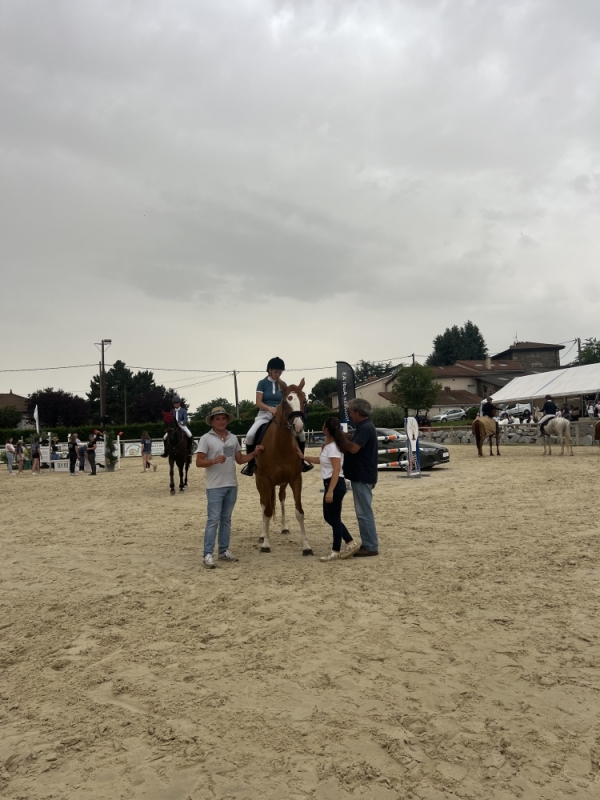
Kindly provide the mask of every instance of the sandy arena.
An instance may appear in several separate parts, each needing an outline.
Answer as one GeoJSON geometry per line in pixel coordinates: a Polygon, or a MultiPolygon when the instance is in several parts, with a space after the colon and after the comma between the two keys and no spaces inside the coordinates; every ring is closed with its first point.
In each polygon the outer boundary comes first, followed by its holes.
{"type": "MultiPolygon", "coordinates": [[[[2,558],[0,568],[0,797],[12,800],[62,800],[138,798],[149,800],[304,800],[404,800],[458,798],[549,800],[600,798],[599,564],[596,479],[600,463],[597,449],[577,448],[574,457],[543,459],[539,447],[504,447],[502,457],[477,459],[475,448],[454,446],[450,466],[416,482],[383,472],[374,502],[382,555],[325,565],[317,559],[328,552],[331,536],[321,517],[318,469],[305,476],[304,500],[313,558],[302,558],[297,524],[291,513],[291,536],[273,535],[271,555],[259,554],[260,514],[254,482],[241,476],[231,546],[240,561],[209,572],[200,565],[205,503],[203,471],[192,467],[189,492],[170,498],[164,461],[156,474],[141,475],[139,459],[124,460],[121,472],[96,477],[59,475],[9,477],[4,464],[0,476],[2,558]]],[[[352,533],[357,530],[350,495],[343,515],[352,533]]]]}

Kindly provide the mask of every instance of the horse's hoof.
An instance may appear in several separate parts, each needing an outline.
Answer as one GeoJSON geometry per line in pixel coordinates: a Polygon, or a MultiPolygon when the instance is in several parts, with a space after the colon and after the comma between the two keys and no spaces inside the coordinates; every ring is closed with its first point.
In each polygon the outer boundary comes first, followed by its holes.
{"type": "Polygon", "coordinates": [[[260,552],[263,553],[270,553],[271,551],[270,547],[261,547],[260,552]]]}
{"type": "Polygon", "coordinates": [[[313,556],[314,554],[311,548],[303,550],[302,556],[313,556]]]}
{"type": "Polygon", "coordinates": [[[175,495],[175,490],[173,489],[171,490],[170,491],[170,495],[175,495]]]}
{"type": "Polygon", "coordinates": [[[281,534],[289,534],[290,532],[291,531],[287,528],[281,530],[281,534]]]}
{"type": "Polygon", "coordinates": [[[184,489],[182,488],[180,488],[179,491],[179,493],[184,493],[184,489]]]}

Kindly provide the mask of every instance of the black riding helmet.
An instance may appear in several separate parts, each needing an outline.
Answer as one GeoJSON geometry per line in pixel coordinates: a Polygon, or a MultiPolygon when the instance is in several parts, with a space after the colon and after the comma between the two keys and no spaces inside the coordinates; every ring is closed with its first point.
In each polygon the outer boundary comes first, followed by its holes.
{"type": "Polygon", "coordinates": [[[278,357],[274,357],[269,360],[267,366],[267,372],[272,369],[277,370],[285,371],[285,364],[283,360],[278,357]]]}

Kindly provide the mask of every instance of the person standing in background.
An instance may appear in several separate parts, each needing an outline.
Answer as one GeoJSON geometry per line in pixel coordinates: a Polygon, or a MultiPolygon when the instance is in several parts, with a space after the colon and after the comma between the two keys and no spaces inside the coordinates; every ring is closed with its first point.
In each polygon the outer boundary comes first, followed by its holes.
{"type": "Polygon", "coordinates": [[[153,464],[151,459],[152,453],[152,440],[147,431],[143,431],[140,443],[142,463],[142,471],[143,473],[152,468],[156,471],[157,465],[153,464]]]}
{"type": "Polygon", "coordinates": [[[353,498],[362,545],[352,556],[357,557],[377,556],[379,548],[376,526],[372,506],[372,494],[378,478],[377,464],[378,460],[378,446],[376,429],[370,418],[372,406],[366,399],[356,398],[348,403],[348,414],[355,427],[354,431],[348,434],[352,438],[347,444],[344,463],[345,477],[351,481],[353,498]]]}
{"type": "Polygon", "coordinates": [[[12,437],[9,437],[6,442],[6,446],[7,466],[9,475],[13,475],[13,464],[16,452],[13,443],[12,437]]]}
{"type": "Polygon", "coordinates": [[[24,467],[24,443],[22,439],[19,439],[16,446],[16,459],[18,471],[18,475],[22,474],[24,467]]]}
{"type": "Polygon", "coordinates": [[[80,472],[83,473],[85,470],[85,464],[86,444],[79,439],[77,434],[75,434],[78,447],[79,467],[80,472]]]}
{"type": "Polygon", "coordinates": [[[35,437],[31,448],[32,468],[32,476],[39,475],[40,471],[40,447],[39,438],[35,437]]]}
{"type": "Polygon", "coordinates": [[[77,434],[71,434],[68,444],[68,452],[70,472],[71,475],[75,476],[75,468],[78,458],[78,452],[79,446],[77,436],[77,434]]]}
{"type": "Polygon", "coordinates": [[[91,469],[91,476],[96,476],[96,462],[95,460],[96,442],[94,434],[90,434],[86,449],[86,453],[91,469]]]}

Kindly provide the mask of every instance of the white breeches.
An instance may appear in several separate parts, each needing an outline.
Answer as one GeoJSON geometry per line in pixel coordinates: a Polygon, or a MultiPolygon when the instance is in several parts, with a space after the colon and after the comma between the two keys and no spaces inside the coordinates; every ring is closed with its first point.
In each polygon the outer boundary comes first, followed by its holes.
{"type": "MultiPolygon", "coordinates": [[[[250,445],[254,443],[254,439],[257,431],[264,423],[270,421],[273,417],[272,413],[260,410],[257,415],[254,422],[245,437],[246,443],[250,445]]],[[[307,437],[303,429],[300,434],[295,435],[300,442],[304,442],[307,437]]]]}
{"type": "Polygon", "coordinates": [[[245,437],[246,441],[246,444],[253,444],[256,433],[259,428],[265,423],[269,421],[273,418],[273,415],[269,412],[263,410],[259,410],[254,422],[245,437]]]}
{"type": "MultiPolygon", "coordinates": [[[[188,427],[184,425],[179,424],[179,427],[184,431],[187,436],[187,437],[191,438],[192,434],[188,427]]],[[[168,435],[166,432],[162,439],[166,440],[168,435]]]]}

